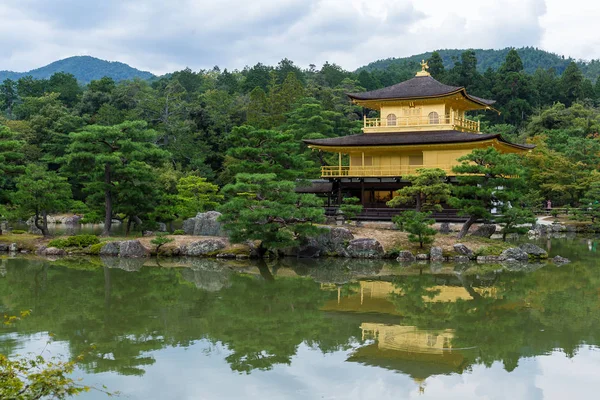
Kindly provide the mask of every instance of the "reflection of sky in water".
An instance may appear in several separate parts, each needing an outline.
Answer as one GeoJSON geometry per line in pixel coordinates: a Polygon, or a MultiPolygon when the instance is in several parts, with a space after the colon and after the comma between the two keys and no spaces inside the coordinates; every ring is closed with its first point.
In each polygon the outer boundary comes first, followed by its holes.
{"type": "MultiPolygon", "coordinates": [[[[520,359],[518,368],[508,373],[498,361],[489,368],[477,364],[464,374],[440,375],[430,377],[424,382],[425,392],[420,394],[419,385],[408,376],[378,367],[372,367],[346,361],[349,351],[339,351],[326,354],[302,344],[290,365],[275,365],[271,371],[254,371],[250,374],[233,373],[224,358],[230,353],[224,348],[202,340],[186,348],[172,347],[150,353],[157,363],[146,367],[146,373],[141,377],[103,373],[88,375],[78,371],[75,377],[83,377],[86,384],[99,386],[105,385],[111,390],[119,390],[125,399],[176,399],[187,400],[256,398],[267,399],[346,399],[350,400],[423,399],[487,399],[491,400],[550,399],[594,399],[600,389],[600,350],[585,345],[570,359],[558,350],[547,355],[520,359]]],[[[45,333],[20,338],[19,353],[39,352],[49,338],[45,333]]],[[[66,344],[54,342],[46,348],[45,356],[68,354],[66,344]]],[[[77,397],[84,399],[106,399],[105,394],[92,392],[77,397]]]]}

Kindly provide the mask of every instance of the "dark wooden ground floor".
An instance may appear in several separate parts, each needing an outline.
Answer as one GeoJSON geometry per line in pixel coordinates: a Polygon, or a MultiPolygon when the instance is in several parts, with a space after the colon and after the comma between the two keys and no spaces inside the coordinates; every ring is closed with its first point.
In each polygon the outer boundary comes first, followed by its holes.
{"type": "MultiPolygon", "coordinates": [[[[415,210],[408,205],[402,208],[390,208],[385,204],[394,197],[396,191],[410,184],[408,182],[393,178],[347,178],[343,179],[317,180],[310,185],[299,189],[302,193],[315,193],[326,201],[326,215],[334,216],[344,198],[351,197],[359,198],[363,207],[362,213],[355,218],[359,220],[390,221],[392,217],[408,210],[415,210]]],[[[431,214],[437,222],[464,222],[466,218],[458,215],[457,210],[443,204],[443,211],[431,214]]]]}

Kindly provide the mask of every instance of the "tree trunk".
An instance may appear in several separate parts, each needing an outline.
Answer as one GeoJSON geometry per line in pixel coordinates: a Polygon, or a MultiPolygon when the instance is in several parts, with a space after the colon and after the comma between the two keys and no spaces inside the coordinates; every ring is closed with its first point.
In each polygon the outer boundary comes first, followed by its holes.
{"type": "Polygon", "coordinates": [[[258,268],[261,275],[267,282],[272,282],[275,280],[274,277],[268,267],[266,263],[262,260],[258,263],[258,268]]]}
{"type": "Polygon", "coordinates": [[[36,212],[35,216],[34,217],[34,225],[35,225],[37,229],[39,229],[44,237],[48,237],[49,236],[49,232],[47,226],[47,215],[46,211],[42,211],[42,222],[40,225],[40,217],[39,212],[36,212]]]}
{"type": "Polygon", "coordinates": [[[417,212],[421,212],[422,205],[422,201],[421,196],[419,193],[416,197],[416,210],[417,212]]]}
{"type": "Polygon", "coordinates": [[[462,239],[468,232],[471,226],[476,222],[477,218],[474,216],[470,216],[466,222],[464,224],[461,230],[458,235],[458,239],[462,239]]]}
{"type": "Polygon", "coordinates": [[[127,222],[125,236],[127,237],[129,234],[132,221],[131,215],[130,217],[129,215],[127,222]]]}
{"type": "Polygon", "coordinates": [[[101,236],[109,236],[110,234],[112,223],[112,203],[111,180],[111,172],[110,165],[106,163],[105,168],[105,175],[104,179],[105,187],[105,217],[104,228],[101,236]]]}

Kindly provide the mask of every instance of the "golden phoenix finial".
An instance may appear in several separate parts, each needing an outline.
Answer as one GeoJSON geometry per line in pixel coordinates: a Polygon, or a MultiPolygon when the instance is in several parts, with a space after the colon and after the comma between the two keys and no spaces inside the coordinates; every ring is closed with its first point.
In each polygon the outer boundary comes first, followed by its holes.
{"type": "Polygon", "coordinates": [[[428,71],[427,71],[429,68],[428,63],[424,60],[422,60],[422,62],[420,64],[422,68],[422,70],[418,72],[417,72],[416,76],[428,76],[430,75],[428,71]]]}

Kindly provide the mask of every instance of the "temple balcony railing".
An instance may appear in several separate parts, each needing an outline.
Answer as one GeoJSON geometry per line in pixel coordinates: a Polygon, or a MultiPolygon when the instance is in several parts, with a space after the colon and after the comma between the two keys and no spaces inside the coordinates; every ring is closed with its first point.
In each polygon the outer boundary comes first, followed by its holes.
{"type": "Polygon", "coordinates": [[[417,169],[430,168],[438,168],[443,170],[448,176],[457,175],[452,172],[453,164],[440,164],[438,165],[403,165],[381,166],[325,166],[321,168],[321,176],[324,178],[341,178],[364,177],[398,177],[417,174],[417,169]]]}
{"type": "Polygon", "coordinates": [[[390,118],[368,118],[364,117],[364,126],[363,131],[366,133],[378,133],[407,131],[424,130],[455,130],[471,132],[480,132],[480,122],[458,117],[454,114],[448,114],[434,117],[426,116],[414,116],[390,118]]]}

